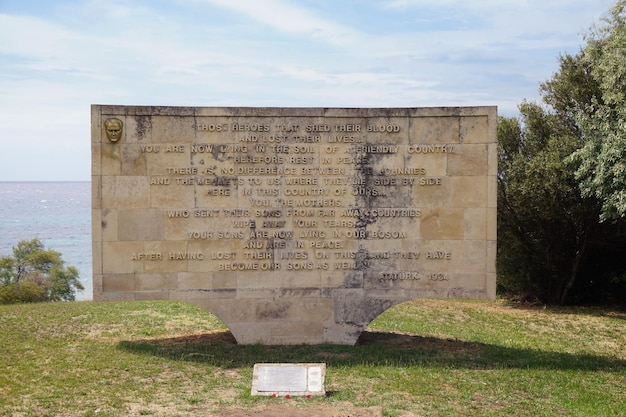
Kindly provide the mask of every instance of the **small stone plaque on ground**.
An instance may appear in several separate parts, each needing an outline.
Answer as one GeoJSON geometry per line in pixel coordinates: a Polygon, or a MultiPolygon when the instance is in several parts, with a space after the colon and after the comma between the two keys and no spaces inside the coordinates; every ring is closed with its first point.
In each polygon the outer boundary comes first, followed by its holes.
{"type": "Polygon", "coordinates": [[[273,363],[268,363],[264,364],[255,364],[253,373],[252,392],[252,396],[318,396],[325,395],[325,375],[326,367],[324,363],[291,364],[273,363]]]}

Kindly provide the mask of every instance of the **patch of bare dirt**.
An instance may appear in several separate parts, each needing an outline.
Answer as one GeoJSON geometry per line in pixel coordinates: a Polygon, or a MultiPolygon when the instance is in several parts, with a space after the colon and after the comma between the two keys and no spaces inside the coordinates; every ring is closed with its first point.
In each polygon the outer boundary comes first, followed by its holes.
{"type": "Polygon", "coordinates": [[[171,338],[160,338],[156,339],[151,343],[154,343],[164,347],[169,346],[183,346],[189,344],[209,344],[213,345],[215,344],[236,345],[236,340],[230,331],[221,329],[208,332],[206,331],[199,332],[192,334],[179,335],[171,338]]]}
{"type": "Polygon", "coordinates": [[[286,404],[271,404],[248,410],[244,410],[233,408],[226,408],[219,411],[219,417],[378,417],[382,416],[382,410],[378,407],[361,408],[346,404],[318,405],[303,407],[298,407],[286,404]]]}

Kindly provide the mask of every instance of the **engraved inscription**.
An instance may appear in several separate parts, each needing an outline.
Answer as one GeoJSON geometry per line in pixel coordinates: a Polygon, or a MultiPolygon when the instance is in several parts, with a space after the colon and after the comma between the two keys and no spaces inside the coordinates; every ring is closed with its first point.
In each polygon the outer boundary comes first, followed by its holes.
{"type": "MultiPolygon", "coordinates": [[[[442,186],[442,176],[429,176],[425,161],[419,160],[416,167],[405,163],[401,166],[379,165],[373,161],[385,162],[388,157],[401,154],[405,160],[413,155],[453,153],[453,144],[425,144],[369,143],[368,135],[381,134],[396,138],[403,132],[400,124],[344,123],[312,124],[303,123],[283,124],[209,121],[195,124],[196,132],[214,133],[219,140],[215,143],[204,142],[201,137],[191,144],[141,144],[141,151],[146,154],[175,153],[201,156],[199,164],[223,163],[224,167],[165,166],[161,175],[150,176],[150,186],[194,186],[195,204],[165,211],[166,219],[177,219],[178,230],[184,231],[183,238],[189,241],[241,241],[242,252],[213,252],[206,258],[202,252],[170,252],[168,256],[160,258],[166,261],[209,261],[209,267],[219,271],[300,270],[369,270],[378,267],[388,268],[403,259],[405,267],[422,268],[418,261],[420,251],[388,251],[384,252],[348,250],[340,252],[331,251],[349,247],[355,242],[391,241],[395,247],[412,238],[409,231],[422,216],[419,198],[419,187],[442,186]],[[207,225],[201,226],[196,219],[205,219],[207,225]],[[219,201],[223,208],[209,207],[219,201]],[[198,195],[204,196],[203,204],[198,202],[198,195]],[[320,158],[324,154],[341,156],[320,158]],[[394,220],[380,223],[380,219],[394,220]],[[332,257],[337,261],[327,262],[332,257]]],[[[452,260],[451,251],[424,251],[424,260],[452,260]]],[[[408,280],[402,273],[386,274],[381,280],[408,280]]],[[[414,281],[430,279],[427,273],[417,272],[407,276],[414,281]]],[[[149,260],[148,254],[132,259],[149,260]]]]}

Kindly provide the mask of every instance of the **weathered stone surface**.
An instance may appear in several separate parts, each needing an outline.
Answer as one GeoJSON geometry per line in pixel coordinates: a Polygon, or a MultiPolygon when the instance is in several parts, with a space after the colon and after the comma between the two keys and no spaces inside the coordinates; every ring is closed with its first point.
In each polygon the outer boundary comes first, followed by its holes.
{"type": "Polygon", "coordinates": [[[228,108],[92,106],[92,187],[94,300],[173,299],[194,303],[220,316],[240,343],[290,344],[303,343],[353,344],[368,323],[391,306],[415,298],[495,298],[497,144],[495,107],[358,109],[322,108],[228,108]]]}

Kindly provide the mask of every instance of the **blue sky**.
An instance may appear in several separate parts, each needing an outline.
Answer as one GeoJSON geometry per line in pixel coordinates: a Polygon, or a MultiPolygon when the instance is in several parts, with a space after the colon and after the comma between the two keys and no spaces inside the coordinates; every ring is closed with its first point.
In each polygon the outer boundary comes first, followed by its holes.
{"type": "Polygon", "coordinates": [[[90,104],[201,106],[362,107],[401,107],[498,105],[500,115],[516,116],[516,107],[523,99],[538,100],[538,85],[557,70],[559,53],[576,53],[583,43],[582,34],[614,5],[614,0],[119,0],[0,0],[0,181],[35,180],[90,180],[90,104]]]}

